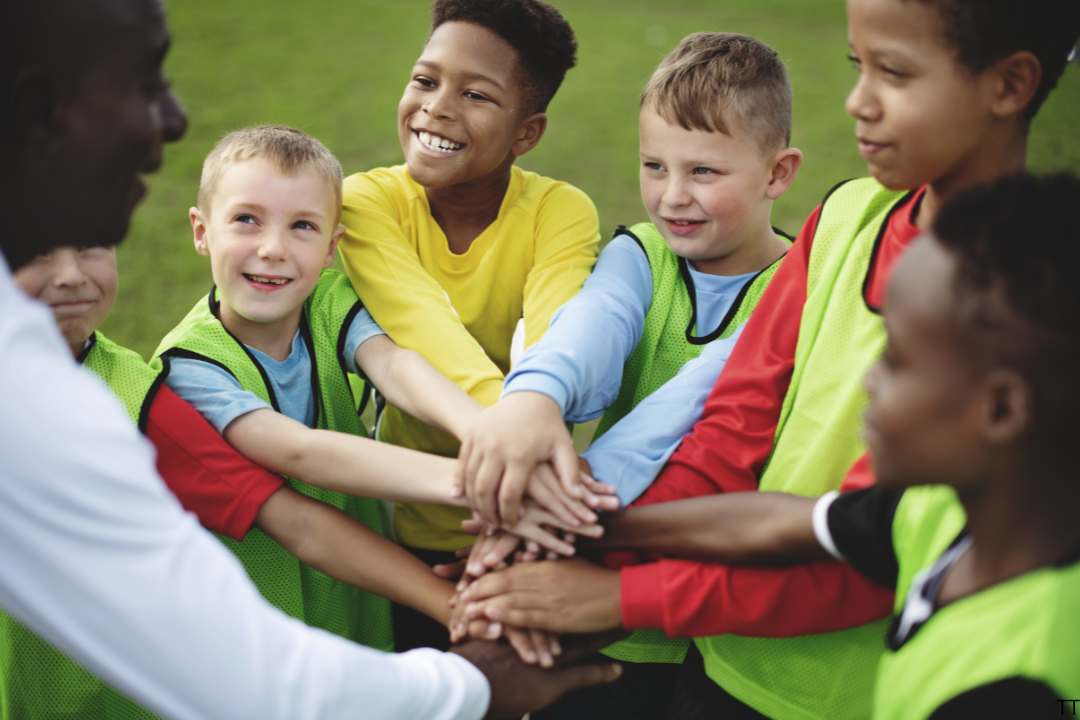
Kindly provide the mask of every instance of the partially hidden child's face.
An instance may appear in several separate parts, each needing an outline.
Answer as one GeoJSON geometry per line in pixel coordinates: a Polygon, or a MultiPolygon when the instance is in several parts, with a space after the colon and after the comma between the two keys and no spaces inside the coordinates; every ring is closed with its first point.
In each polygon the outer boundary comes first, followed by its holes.
{"type": "Polygon", "coordinates": [[[888,340],[884,356],[868,371],[864,383],[871,397],[865,416],[864,437],[870,448],[879,485],[895,488],[919,484],[945,484],[962,487],[983,474],[987,460],[980,437],[982,404],[979,387],[982,371],[970,360],[958,339],[957,323],[952,317],[954,300],[952,288],[957,261],[928,235],[917,240],[900,260],[889,283],[884,311],[888,340]]]}
{"type": "Polygon", "coordinates": [[[213,276],[222,304],[222,313],[232,312],[250,322],[269,323],[298,319],[303,303],[315,287],[322,271],[332,264],[337,243],[345,226],[335,226],[336,208],[334,191],[327,179],[312,169],[302,168],[292,175],[282,174],[271,162],[256,158],[231,164],[222,174],[212,198],[209,218],[197,208],[190,209],[195,245],[199,253],[210,257],[213,276]]]}
{"type": "Polygon", "coordinates": [[[848,0],[849,42],[859,78],[846,103],[847,112],[857,120],[855,132],[860,154],[867,160],[871,174],[889,189],[911,189],[952,178],[960,181],[985,161],[983,141],[993,119],[989,109],[994,96],[991,73],[973,76],[957,62],[956,51],[945,43],[937,10],[929,3],[894,0],[848,0]]]}
{"type": "Polygon", "coordinates": [[[489,30],[473,23],[447,22],[434,30],[415,66],[398,108],[399,137],[411,177],[423,187],[438,188],[481,180],[512,160],[523,122],[521,107],[523,92],[517,77],[518,55],[511,45],[489,30]]]}
{"type": "Polygon", "coordinates": [[[77,354],[96,328],[106,319],[114,304],[118,287],[118,276],[114,246],[95,246],[91,247],[60,247],[36,257],[14,274],[15,282],[24,293],[49,305],[63,337],[77,354]]]}
{"type": "Polygon", "coordinates": [[[771,206],[767,196],[772,175],[772,159],[765,156],[754,138],[735,127],[729,127],[733,134],[686,129],[668,122],[647,106],[640,113],[640,183],[643,202],[651,220],[674,252],[693,261],[696,269],[702,272],[715,272],[715,266],[730,265],[734,255],[754,241],[768,225],[771,206]]]}

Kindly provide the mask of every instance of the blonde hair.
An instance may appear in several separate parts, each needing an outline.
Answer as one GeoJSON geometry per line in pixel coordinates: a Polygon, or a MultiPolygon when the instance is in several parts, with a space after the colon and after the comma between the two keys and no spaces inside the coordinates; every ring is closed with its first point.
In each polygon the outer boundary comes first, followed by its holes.
{"type": "Polygon", "coordinates": [[[641,94],[641,107],[651,109],[670,124],[677,124],[687,130],[719,131],[730,135],[733,124],[755,138],[763,152],[771,153],[789,146],[791,133],[792,92],[786,69],[775,50],[752,37],[743,34],[699,32],[687,36],[661,63],[641,94]]]}
{"type": "Polygon", "coordinates": [[[229,165],[262,157],[272,163],[282,174],[291,175],[302,169],[311,169],[323,177],[333,189],[336,210],[334,226],[340,221],[342,198],[343,173],[340,163],[330,151],[318,140],[297,129],[279,125],[259,125],[232,132],[219,141],[204,161],[199,189],[198,200],[200,209],[209,216],[211,201],[221,177],[229,165]]]}

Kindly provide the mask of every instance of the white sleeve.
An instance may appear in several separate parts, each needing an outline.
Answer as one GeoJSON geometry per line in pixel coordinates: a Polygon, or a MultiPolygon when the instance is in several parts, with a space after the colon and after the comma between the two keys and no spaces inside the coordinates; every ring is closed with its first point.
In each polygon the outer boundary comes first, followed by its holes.
{"type": "Polygon", "coordinates": [[[490,688],[480,671],[463,659],[431,650],[388,656],[304,625],[265,603],[236,559],[182,508],[155,473],[152,447],[139,435],[107,387],[74,365],[46,309],[19,295],[0,260],[0,606],[83,665],[156,713],[175,719],[315,720],[324,718],[479,719],[486,711],[490,688]]]}
{"type": "Polygon", "coordinates": [[[842,561],[847,560],[839,551],[832,536],[828,523],[828,511],[832,504],[840,496],[838,491],[830,491],[818,499],[814,506],[812,513],[812,524],[816,538],[821,546],[835,558],[842,561]]]}

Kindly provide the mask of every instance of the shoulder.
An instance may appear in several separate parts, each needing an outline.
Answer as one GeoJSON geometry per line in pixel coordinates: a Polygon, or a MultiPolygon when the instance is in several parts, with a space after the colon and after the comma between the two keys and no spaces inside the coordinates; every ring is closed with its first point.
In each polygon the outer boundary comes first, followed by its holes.
{"type": "Polygon", "coordinates": [[[343,188],[343,200],[345,204],[353,204],[373,199],[408,200],[418,195],[419,187],[410,177],[406,165],[400,165],[391,167],[379,168],[351,175],[344,179],[343,188]]]}
{"type": "Polygon", "coordinates": [[[535,208],[537,214],[554,211],[571,213],[575,212],[587,215],[596,216],[595,206],[587,194],[573,185],[518,168],[516,165],[512,169],[511,188],[518,187],[518,195],[514,204],[535,208]]]}

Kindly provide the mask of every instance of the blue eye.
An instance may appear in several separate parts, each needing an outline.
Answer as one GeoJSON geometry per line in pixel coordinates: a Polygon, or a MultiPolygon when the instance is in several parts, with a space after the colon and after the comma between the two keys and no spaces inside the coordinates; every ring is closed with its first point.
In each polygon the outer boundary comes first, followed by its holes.
{"type": "Polygon", "coordinates": [[[656,171],[665,171],[662,165],[658,163],[652,162],[646,162],[642,165],[646,168],[656,171]]]}
{"type": "Polygon", "coordinates": [[[849,55],[847,58],[852,64],[856,70],[861,70],[861,60],[857,57],[853,55],[849,55]]]}
{"type": "Polygon", "coordinates": [[[311,222],[302,220],[297,222],[293,224],[293,229],[312,230],[317,230],[317,227],[311,222]]]}
{"type": "Polygon", "coordinates": [[[714,174],[718,174],[713,170],[708,168],[702,167],[696,167],[691,173],[697,175],[714,174]]]}
{"type": "Polygon", "coordinates": [[[256,220],[252,216],[248,215],[241,215],[236,217],[234,221],[243,223],[254,224],[256,220]]]}

